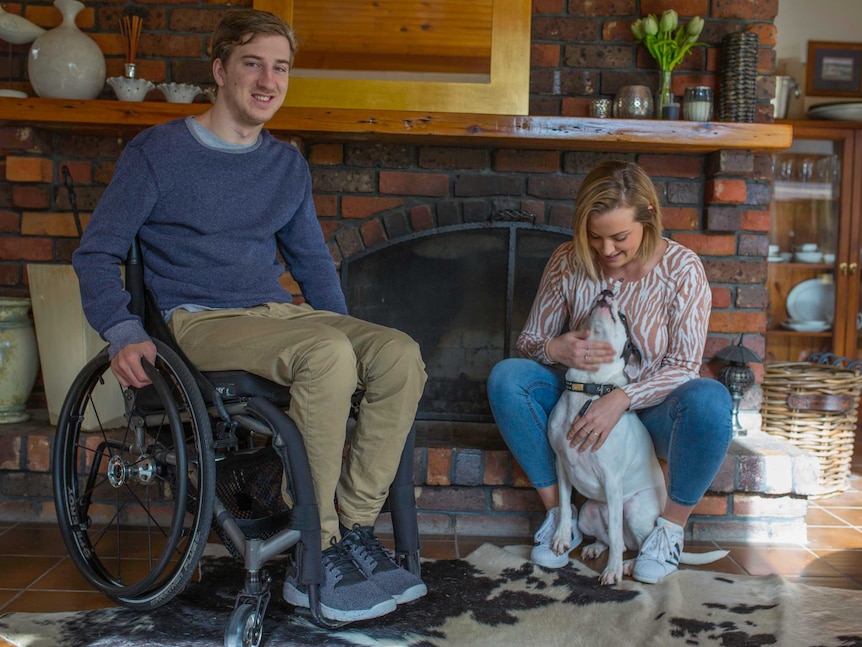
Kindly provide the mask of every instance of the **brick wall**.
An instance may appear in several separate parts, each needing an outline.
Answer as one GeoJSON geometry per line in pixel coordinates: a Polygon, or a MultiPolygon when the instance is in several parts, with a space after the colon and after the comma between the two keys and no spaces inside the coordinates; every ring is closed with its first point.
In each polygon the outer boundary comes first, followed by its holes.
{"type": "MultiPolygon", "coordinates": [[[[572,199],[585,172],[604,155],[595,153],[335,143],[301,142],[312,167],[316,205],[335,259],[346,257],[398,234],[461,221],[481,220],[497,209],[516,208],[534,212],[542,223],[565,224],[572,215],[572,199]]],[[[664,205],[668,234],[702,254],[713,286],[714,310],[706,358],[744,331],[747,345],[761,353],[763,346],[769,187],[769,158],[740,152],[724,151],[709,155],[631,155],[655,176],[664,205]]],[[[78,240],[60,170],[66,163],[75,179],[78,204],[85,222],[111,176],[113,166],[126,141],[123,137],[62,132],[0,125],[0,295],[27,295],[27,262],[68,262],[78,240]]],[[[534,0],[531,57],[531,114],[585,116],[590,97],[612,96],[619,86],[632,83],[658,84],[658,73],[646,50],[633,44],[628,26],[634,18],[649,12],[660,14],[666,5],[658,0],[534,0]]],[[[677,0],[671,3],[684,20],[696,14],[707,18],[702,39],[712,46],[694,50],[673,75],[675,92],[695,83],[718,87],[719,42],[724,34],[743,29],[756,30],[760,40],[758,121],[770,120],[777,0],[677,0]]],[[[207,36],[220,17],[231,9],[251,2],[143,3],[149,10],[139,56],[140,75],[149,79],[208,83],[207,36]]],[[[108,75],[120,75],[123,62],[117,27],[121,4],[92,1],[79,16],[78,25],[94,37],[107,55],[108,75]]],[[[48,28],[59,23],[59,12],[48,2],[5,3],[4,7],[48,28]]],[[[0,78],[11,76],[13,87],[29,88],[25,74],[27,45],[15,45],[10,59],[0,57],[0,78]]]]}

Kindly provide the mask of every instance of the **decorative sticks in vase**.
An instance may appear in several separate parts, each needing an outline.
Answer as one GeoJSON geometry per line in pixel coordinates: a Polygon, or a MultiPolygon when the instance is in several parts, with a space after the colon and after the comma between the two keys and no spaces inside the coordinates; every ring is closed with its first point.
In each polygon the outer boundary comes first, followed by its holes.
{"type": "Polygon", "coordinates": [[[124,44],[124,52],[126,57],[125,74],[126,78],[134,78],[136,73],[136,57],[143,25],[143,20],[145,16],[145,10],[131,5],[125,8],[120,23],[120,29],[124,44]]]}

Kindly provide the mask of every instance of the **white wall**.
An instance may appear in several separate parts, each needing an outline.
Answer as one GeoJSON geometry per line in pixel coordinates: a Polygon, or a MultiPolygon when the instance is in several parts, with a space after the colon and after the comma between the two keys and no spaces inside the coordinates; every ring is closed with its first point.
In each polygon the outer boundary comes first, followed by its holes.
{"type": "Polygon", "coordinates": [[[862,0],[779,0],[776,20],[777,40],[776,52],[778,60],[787,59],[799,59],[803,64],[807,60],[807,41],[812,40],[847,42],[862,42],[862,0]]]}
{"type": "MultiPolygon", "coordinates": [[[[805,65],[807,58],[807,44],[809,40],[824,41],[862,43],[862,0],[779,0],[777,16],[775,22],[777,33],[776,55],[777,59],[776,73],[794,77],[804,94],[805,75],[805,65]]],[[[804,118],[806,110],[812,105],[839,100],[848,101],[849,99],[837,99],[826,97],[816,97],[808,99],[803,96],[800,100],[791,99],[788,114],[788,118],[804,118]]]]}

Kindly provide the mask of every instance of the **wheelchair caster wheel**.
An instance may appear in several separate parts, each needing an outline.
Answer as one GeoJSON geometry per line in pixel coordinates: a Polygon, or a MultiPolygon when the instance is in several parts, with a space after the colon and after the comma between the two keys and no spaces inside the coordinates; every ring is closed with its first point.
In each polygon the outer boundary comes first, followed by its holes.
{"type": "Polygon", "coordinates": [[[263,631],[263,618],[256,610],[255,606],[251,604],[241,604],[232,614],[224,635],[224,647],[260,647],[263,631]]]}

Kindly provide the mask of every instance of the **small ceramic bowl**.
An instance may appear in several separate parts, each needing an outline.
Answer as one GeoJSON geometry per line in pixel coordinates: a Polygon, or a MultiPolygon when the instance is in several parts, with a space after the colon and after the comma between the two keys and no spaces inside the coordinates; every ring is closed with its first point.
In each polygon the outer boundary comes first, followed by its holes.
{"type": "Polygon", "coordinates": [[[822,262],[823,256],[822,252],[812,251],[797,251],[794,256],[794,260],[798,262],[805,263],[818,263],[822,262]]]}
{"type": "Polygon", "coordinates": [[[182,83],[162,83],[157,86],[159,90],[163,93],[169,103],[191,103],[202,91],[198,86],[182,83]]]}
{"type": "Polygon", "coordinates": [[[140,78],[110,77],[105,82],[112,87],[118,99],[124,101],[132,101],[139,102],[144,100],[147,95],[156,86],[151,82],[140,78]]]}

